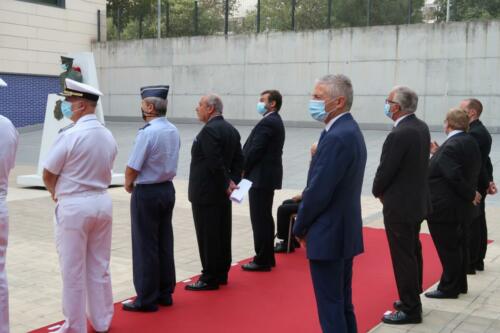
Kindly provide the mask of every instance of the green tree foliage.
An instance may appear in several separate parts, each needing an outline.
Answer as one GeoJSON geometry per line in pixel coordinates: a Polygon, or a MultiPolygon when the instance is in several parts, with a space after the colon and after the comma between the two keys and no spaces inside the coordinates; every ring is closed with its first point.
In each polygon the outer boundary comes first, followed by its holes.
{"type": "MultiPolygon", "coordinates": [[[[422,23],[422,8],[425,0],[348,0],[332,0],[332,15],[330,19],[332,27],[366,26],[368,22],[368,8],[370,8],[370,25],[404,24],[408,22],[408,9],[411,2],[412,8],[411,23],[422,23]]],[[[329,0],[296,0],[295,17],[295,30],[323,29],[328,28],[328,6],[329,0]]],[[[261,31],[288,30],[292,28],[292,0],[261,0],[261,16],[260,25],[261,31]]],[[[240,31],[252,32],[256,30],[256,8],[248,13],[240,27],[240,31]]]]}
{"type": "MultiPolygon", "coordinates": [[[[192,35],[208,35],[223,31],[224,25],[224,0],[198,0],[198,16],[195,16],[196,11],[195,6],[195,0],[161,0],[161,36],[164,37],[192,35]]],[[[157,36],[157,0],[108,0],[107,6],[108,18],[108,39],[124,39],[153,38],[157,36]]],[[[230,16],[234,15],[237,9],[236,0],[229,0],[229,6],[230,16]]]]}
{"type": "MultiPolygon", "coordinates": [[[[450,0],[450,19],[454,21],[483,20],[500,19],[500,0],[450,0]]],[[[438,21],[446,21],[447,0],[437,0],[436,2],[438,6],[436,15],[438,21]]]]}

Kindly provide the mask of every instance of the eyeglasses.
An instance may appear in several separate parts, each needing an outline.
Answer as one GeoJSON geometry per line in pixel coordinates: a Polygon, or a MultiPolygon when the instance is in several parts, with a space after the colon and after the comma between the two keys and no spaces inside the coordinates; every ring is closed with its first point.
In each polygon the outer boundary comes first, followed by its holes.
{"type": "Polygon", "coordinates": [[[392,101],[388,99],[387,100],[386,98],[385,103],[391,104],[395,104],[399,105],[399,103],[394,101],[392,101]]]}

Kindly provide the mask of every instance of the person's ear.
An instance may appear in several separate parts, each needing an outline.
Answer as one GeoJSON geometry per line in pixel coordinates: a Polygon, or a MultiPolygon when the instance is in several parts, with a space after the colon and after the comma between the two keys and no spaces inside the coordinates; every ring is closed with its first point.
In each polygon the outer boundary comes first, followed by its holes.
{"type": "Polygon", "coordinates": [[[83,111],[85,108],[85,103],[82,101],[78,101],[76,104],[75,102],[76,106],[76,110],[81,111],[83,111]]]}
{"type": "Polygon", "coordinates": [[[394,103],[394,108],[396,108],[396,110],[394,110],[393,114],[397,113],[397,112],[401,111],[401,105],[396,103],[395,105],[394,103]]]}
{"type": "Polygon", "coordinates": [[[344,109],[344,108],[346,104],[346,97],[344,96],[340,96],[337,103],[338,109],[344,109]]]}

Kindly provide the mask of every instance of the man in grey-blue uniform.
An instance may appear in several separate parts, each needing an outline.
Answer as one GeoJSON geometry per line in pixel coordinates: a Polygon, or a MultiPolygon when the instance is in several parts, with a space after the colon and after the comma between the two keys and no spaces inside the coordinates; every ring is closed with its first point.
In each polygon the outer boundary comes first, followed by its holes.
{"type": "Polygon", "coordinates": [[[146,312],[158,311],[158,305],[168,306],[172,305],[172,294],[176,285],[173,246],[172,213],[175,202],[175,192],[172,180],[176,174],[180,144],[180,138],[177,128],[166,119],[168,86],[150,86],[141,88],[142,101],[141,106],[142,117],[147,123],[138,133],[125,172],[125,188],[127,192],[132,193],[131,202],[133,269],[133,279],[137,297],[134,302],[124,304],[123,309],[127,311],[146,312]]]}

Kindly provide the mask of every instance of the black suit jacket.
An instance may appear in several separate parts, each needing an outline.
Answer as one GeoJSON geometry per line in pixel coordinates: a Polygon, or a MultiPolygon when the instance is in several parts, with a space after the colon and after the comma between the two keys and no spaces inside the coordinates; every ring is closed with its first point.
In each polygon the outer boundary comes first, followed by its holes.
{"type": "Polygon", "coordinates": [[[241,148],[240,137],[238,131],[221,116],[217,116],[208,121],[194,140],[191,152],[191,160],[189,180],[188,195],[190,202],[197,204],[214,204],[224,202],[229,199],[226,192],[231,179],[237,184],[241,179],[243,159],[241,148]]]}
{"type": "Polygon", "coordinates": [[[489,182],[493,180],[493,169],[489,155],[491,150],[492,140],[490,134],[480,120],[475,120],[470,124],[470,128],[469,133],[476,141],[478,143],[481,154],[480,158],[481,162],[480,172],[478,178],[478,190],[484,197],[489,186],[489,182]]]}
{"type": "Polygon", "coordinates": [[[253,183],[252,187],[256,188],[275,189],[281,189],[283,174],[282,157],[285,138],[285,129],[281,118],[278,112],[273,112],[261,120],[254,128],[248,138],[243,148],[245,178],[249,179],[253,183]]]}
{"type": "Polygon", "coordinates": [[[380,161],[373,184],[372,192],[375,197],[382,198],[385,223],[409,223],[422,221],[427,215],[431,208],[430,196],[428,182],[428,169],[430,150],[430,135],[428,126],[414,115],[410,115],[398,124],[387,137],[384,143],[380,161]]]}
{"type": "Polygon", "coordinates": [[[428,219],[429,223],[454,223],[471,220],[474,212],[474,206],[472,202],[475,196],[477,185],[477,181],[481,164],[479,147],[473,138],[469,135],[465,133],[459,133],[446,140],[443,144],[432,157],[429,164],[429,183],[433,210],[428,219]]]}

